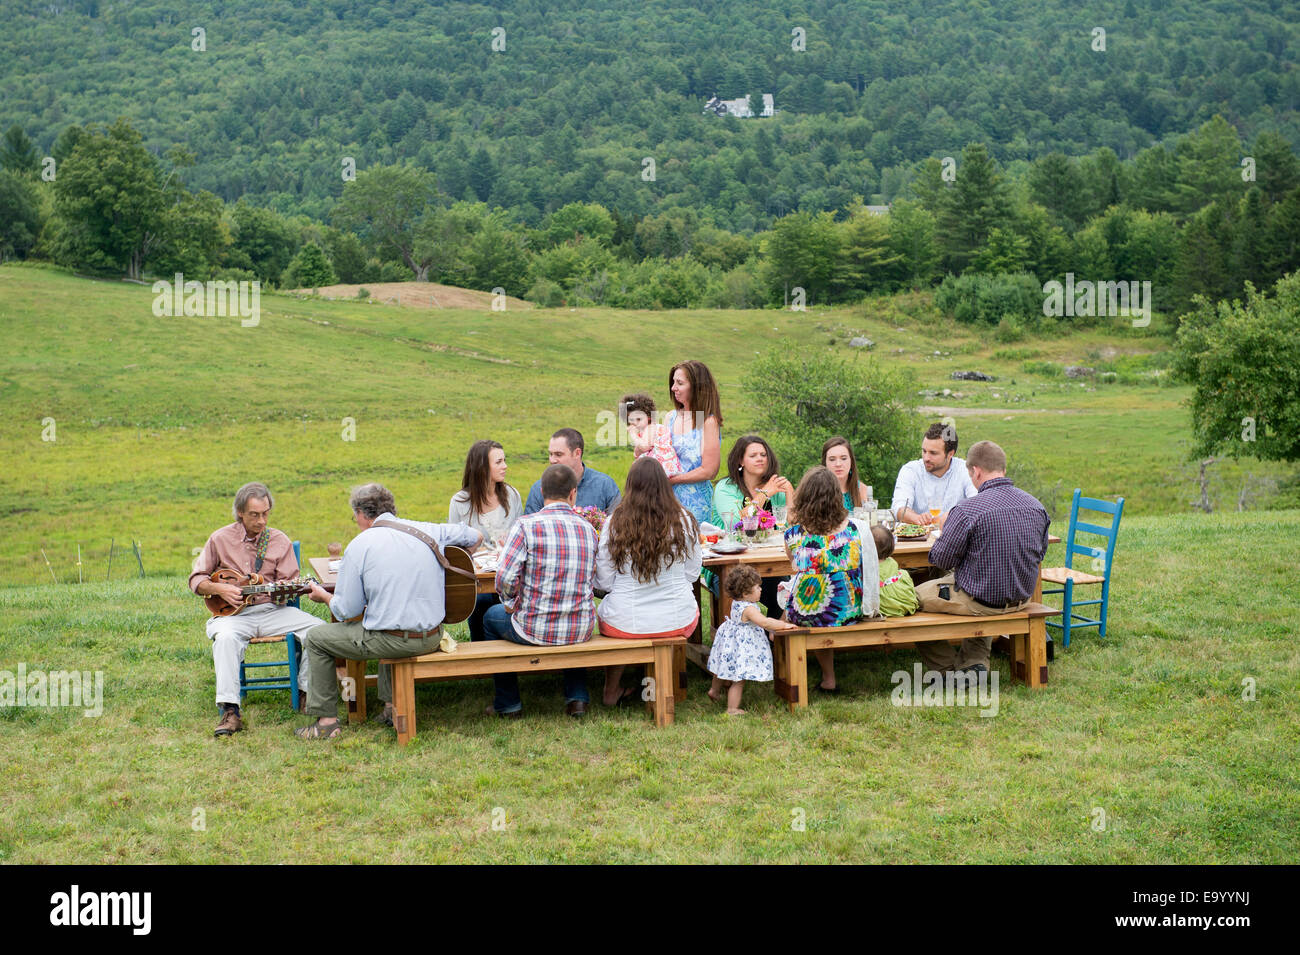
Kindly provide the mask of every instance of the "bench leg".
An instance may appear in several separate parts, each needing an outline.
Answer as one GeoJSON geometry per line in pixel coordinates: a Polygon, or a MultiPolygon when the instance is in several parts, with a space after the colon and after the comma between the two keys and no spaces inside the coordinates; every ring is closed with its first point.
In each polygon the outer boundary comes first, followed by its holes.
{"type": "Polygon", "coordinates": [[[672,689],[672,681],[675,677],[675,647],[670,644],[654,646],[654,661],[651,668],[654,688],[653,711],[656,727],[665,727],[672,724],[675,711],[675,701],[672,689]]]}
{"type": "Polygon", "coordinates": [[[808,690],[806,634],[788,634],[776,632],[773,644],[775,687],[778,696],[786,700],[792,712],[798,708],[807,706],[808,690]]]}
{"type": "Polygon", "coordinates": [[[392,683],[394,699],[394,723],[399,745],[406,746],[416,734],[415,723],[414,684],[414,667],[409,664],[396,663],[392,667],[392,683]]]}
{"type": "Polygon", "coordinates": [[[366,660],[344,660],[347,679],[351,679],[354,692],[354,699],[347,701],[348,719],[349,723],[366,722],[366,686],[365,682],[366,668],[366,660]]]}
{"type": "Polygon", "coordinates": [[[1046,647],[1046,619],[1040,617],[1030,620],[1030,633],[1011,636],[1010,660],[1013,680],[1033,689],[1040,689],[1048,683],[1046,647]]]}
{"type": "Polygon", "coordinates": [[[673,684],[672,682],[674,700],[678,702],[685,701],[687,697],[687,651],[685,645],[677,645],[673,648],[673,684]]]}

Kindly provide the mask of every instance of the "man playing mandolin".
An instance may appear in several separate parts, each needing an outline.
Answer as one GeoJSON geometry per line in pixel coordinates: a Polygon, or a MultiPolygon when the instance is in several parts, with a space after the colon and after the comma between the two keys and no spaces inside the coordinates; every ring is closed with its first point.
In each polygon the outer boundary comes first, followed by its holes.
{"type": "MultiPolygon", "coordinates": [[[[243,729],[240,710],[239,669],[247,646],[252,637],[280,635],[291,631],[300,639],[311,629],[324,621],[302,610],[277,604],[271,595],[263,593],[245,597],[238,583],[212,580],[214,573],[224,568],[240,579],[256,573],[269,585],[298,578],[299,568],[290,539],[282,532],[267,526],[273,499],[267,486],[255,481],[241,487],[236,494],[233,509],[236,521],[212,533],[194,564],[188,587],[198,595],[217,597],[230,605],[232,613],[213,616],[207,623],[207,635],[212,642],[216,682],[216,701],[222,716],[213,734],[218,737],[229,736],[243,729]]],[[[304,697],[309,683],[304,651],[300,655],[299,688],[304,697]]]]}

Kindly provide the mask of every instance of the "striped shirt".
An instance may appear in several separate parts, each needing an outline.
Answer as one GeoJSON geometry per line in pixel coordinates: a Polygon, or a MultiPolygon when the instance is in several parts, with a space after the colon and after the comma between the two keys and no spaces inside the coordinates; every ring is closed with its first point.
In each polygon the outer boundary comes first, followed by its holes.
{"type": "Polygon", "coordinates": [[[519,519],[508,534],[497,571],[496,586],[517,634],[528,642],[540,645],[564,645],[590,640],[596,617],[593,589],[599,543],[593,526],[566,503],[555,502],[519,519]]]}
{"type": "Polygon", "coordinates": [[[942,569],[955,569],[954,578],[957,587],[989,607],[999,607],[1028,600],[1034,592],[1048,543],[1049,518],[1041,503],[1030,494],[1015,487],[1011,479],[1000,477],[987,480],[975,496],[953,507],[944,525],[940,538],[933,543],[929,558],[931,564],[942,569]]]}

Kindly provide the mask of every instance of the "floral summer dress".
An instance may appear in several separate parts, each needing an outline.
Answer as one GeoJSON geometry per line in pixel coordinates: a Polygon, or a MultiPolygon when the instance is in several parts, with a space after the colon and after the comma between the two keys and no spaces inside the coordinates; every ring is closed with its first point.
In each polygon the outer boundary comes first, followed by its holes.
{"type": "Polygon", "coordinates": [[[774,679],[772,654],[769,641],[763,628],[743,620],[742,615],[746,608],[758,606],[754,603],[738,600],[733,602],[728,620],[722,623],[715,634],[708,662],[709,671],[722,680],[770,682],[774,679]]]}
{"type": "Polygon", "coordinates": [[[787,611],[788,619],[795,624],[814,627],[835,626],[859,620],[862,616],[863,589],[862,576],[862,539],[856,526],[850,521],[844,529],[830,536],[806,534],[800,525],[794,525],[786,530],[784,538],[791,555],[794,573],[787,611]]]}
{"type": "MultiPolygon", "coordinates": [[[[683,472],[701,467],[703,431],[701,427],[679,435],[673,431],[677,414],[675,409],[665,423],[671,435],[671,442],[683,472]]],[[[672,488],[679,502],[696,517],[697,521],[704,522],[711,519],[713,488],[709,480],[699,482],[673,484],[672,488]]]]}

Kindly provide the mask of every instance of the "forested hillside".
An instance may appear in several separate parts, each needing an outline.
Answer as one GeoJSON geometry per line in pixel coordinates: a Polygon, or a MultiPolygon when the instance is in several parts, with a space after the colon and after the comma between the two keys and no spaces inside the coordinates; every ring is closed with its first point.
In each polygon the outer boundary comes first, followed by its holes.
{"type": "Polygon", "coordinates": [[[1124,160],[1163,138],[1189,132],[1218,112],[1249,141],[1266,129],[1300,144],[1295,9],[1284,0],[1220,3],[1185,0],[1070,2],[747,0],[444,3],[421,0],[162,2],[0,2],[0,129],[18,123],[47,155],[64,127],[128,117],[157,152],[181,144],[196,156],[185,177],[192,188],[323,219],[342,192],[341,158],[354,157],[359,168],[410,160],[436,173],[442,192],[509,208],[528,225],[570,201],[595,201],[630,216],[687,206],[729,231],[751,231],[792,210],[842,209],[855,194],[888,202],[904,190],[912,162],[982,141],[1003,165],[1056,151],[1079,156],[1107,146],[1124,160]],[[779,115],[769,121],[706,117],[701,106],[714,92],[725,98],[773,92],[779,115]],[[656,159],[655,182],[640,177],[646,155],[656,159]],[[193,49],[195,27],[204,30],[202,51],[193,49]],[[1105,29],[1104,51],[1096,49],[1095,27],[1105,29]]]}

